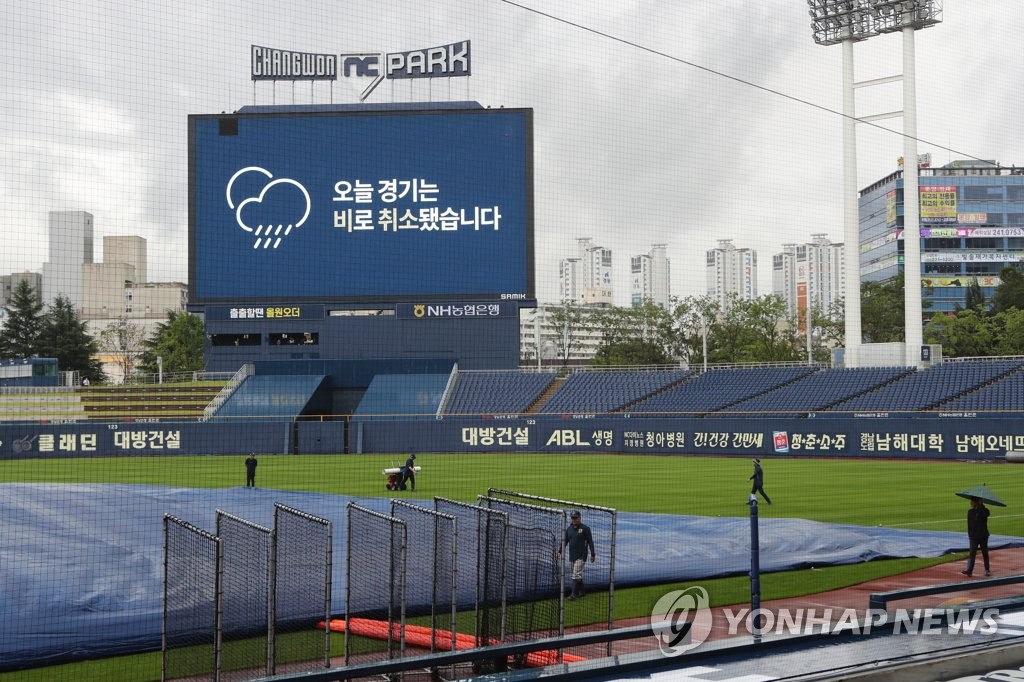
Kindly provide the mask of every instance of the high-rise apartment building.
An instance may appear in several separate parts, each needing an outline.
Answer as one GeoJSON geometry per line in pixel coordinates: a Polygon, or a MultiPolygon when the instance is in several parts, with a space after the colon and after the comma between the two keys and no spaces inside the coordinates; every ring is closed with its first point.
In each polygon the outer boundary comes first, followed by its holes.
{"type": "Polygon", "coordinates": [[[588,304],[611,304],[613,290],[612,281],[612,253],[610,249],[594,246],[592,238],[577,238],[577,256],[564,258],[560,262],[560,290],[561,302],[570,302],[588,304]]]}
{"type": "MultiPolygon", "coordinates": [[[[1020,267],[1024,262],[1024,167],[1004,167],[993,161],[961,160],[939,167],[919,167],[920,243],[923,317],[929,318],[938,313],[949,313],[965,306],[968,288],[976,279],[988,301],[1000,284],[999,271],[1006,266],[1020,267]]],[[[901,169],[863,189],[859,201],[860,229],[860,281],[884,281],[904,271],[903,240],[904,196],[903,173],[901,169]]]]}
{"type": "Polygon", "coordinates": [[[843,244],[832,244],[824,234],[814,234],[810,244],[783,244],[783,252],[773,256],[773,293],[787,303],[787,313],[802,320],[808,308],[827,311],[844,297],[844,257],[843,244]]]}
{"type": "Polygon", "coordinates": [[[727,304],[730,295],[735,295],[741,300],[753,300],[757,298],[757,252],[748,248],[736,248],[730,240],[718,240],[718,248],[706,251],[706,283],[707,295],[715,300],[724,308],[727,304]]]}
{"type": "Polygon", "coordinates": [[[646,300],[667,309],[671,299],[670,272],[670,260],[666,257],[666,244],[654,244],[648,254],[631,257],[631,281],[632,289],[631,302],[634,307],[640,305],[646,300]]]}
{"type": "Polygon", "coordinates": [[[49,213],[48,237],[49,247],[49,260],[43,264],[41,300],[44,306],[48,306],[60,295],[64,296],[79,310],[83,304],[83,265],[93,263],[93,215],[84,211],[54,211],[49,213]]]}

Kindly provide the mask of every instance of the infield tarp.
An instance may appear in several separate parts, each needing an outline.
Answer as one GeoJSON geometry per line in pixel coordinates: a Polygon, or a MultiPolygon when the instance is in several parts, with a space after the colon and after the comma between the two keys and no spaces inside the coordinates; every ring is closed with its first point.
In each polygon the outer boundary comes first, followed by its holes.
{"type": "MultiPolygon", "coordinates": [[[[115,484],[82,485],[13,483],[0,485],[0,669],[8,670],[118,654],[160,649],[163,584],[163,517],[167,513],[213,533],[217,508],[263,526],[272,527],[275,501],[332,521],[333,529],[332,613],[343,613],[345,593],[345,509],[349,500],[387,514],[388,498],[360,498],[255,488],[197,489],[115,484]]],[[[701,517],[619,512],[617,526],[616,587],[710,578],[748,573],[750,558],[750,517],[701,517]]],[[[865,527],[765,517],[760,518],[760,570],[768,572],[804,567],[857,563],[880,558],[931,557],[968,549],[966,533],[865,527]]],[[[593,529],[599,555],[597,569],[607,560],[608,519],[592,513],[586,521],[593,529]]],[[[990,548],[1024,547],[1024,537],[992,536],[990,548]]],[[[471,593],[459,598],[471,602],[471,593]]]]}

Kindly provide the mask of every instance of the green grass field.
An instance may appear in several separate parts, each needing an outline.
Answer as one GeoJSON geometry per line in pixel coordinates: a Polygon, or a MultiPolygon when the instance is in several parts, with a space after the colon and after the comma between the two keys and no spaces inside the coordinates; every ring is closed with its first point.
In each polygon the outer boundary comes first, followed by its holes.
{"type": "MultiPolygon", "coordinates": [[[[610,507],[625,511],[709,516],[749,516],[747,501],[752,464],[748,458],[585,455],[418,455],[417,492],[387,492],[381,470],[404,462],[404,454],[387,455],[260,456],[256,482],[259,487],[347,495],[432,499],[434,495],[471,502],[491,486],[610,507]]],[[[964,532],[967,502],[953,493],[984,482],[1012,506],[992,509],[991,533],[1024,536],[1024,514],[1013,505],[1012,492],[1022,489],[1024,467],[1010,464],[919,461],[840,460],[764,458],[765,488],[775,504],[759,506],[763,518],[802,518],[826,522],[964,532]]],[[[218,488],[245,485],[244,456],[106,458],[0,461],[0,482],[119,483],[218,488]]],[[[961,556],[891,560],[768,575],[762,578],[762,600],[816,593],[955,559],[961,556]]],[[[159,679],[159,652],[0,674],[0,680],[54,680],[159,679]]],[[[647,616],[653,604],[671,585],[616,590],[616,618],[647,616]]],[[[716,605],[749,601],[749,581],[746,576],[701,581],[716,605]]]]}

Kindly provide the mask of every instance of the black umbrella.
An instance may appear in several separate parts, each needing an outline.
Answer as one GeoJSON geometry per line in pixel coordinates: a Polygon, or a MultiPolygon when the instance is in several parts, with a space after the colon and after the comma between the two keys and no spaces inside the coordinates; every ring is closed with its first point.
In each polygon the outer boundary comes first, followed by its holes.
{"type": "Polygon", "coordinates": [[[990,489],[984,484],[966,490],[955,493],[956,495],[966,499],[977,498],[988,504],[1001,507],[1008,506],[990,489]]]}

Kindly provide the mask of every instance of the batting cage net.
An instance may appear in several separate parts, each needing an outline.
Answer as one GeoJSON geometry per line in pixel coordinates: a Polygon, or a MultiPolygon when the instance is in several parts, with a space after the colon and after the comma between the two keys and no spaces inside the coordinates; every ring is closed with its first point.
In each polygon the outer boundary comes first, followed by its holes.
{"type": "Polygon", "coordinates": [[[430,615],[428,650],[432,652],[456,650],[457,617],[456,590],[458,528],[455,516],[399,500],[391,500],[391,515],[405,523],[407,535],[406,562],[410,566],[419,568],[406,583],[407,616],[430,615]]]}
{"type": "Polygon", "coordinates": [[[216,532],[221,544],[221,600],[220,615],[221,633],[220,680],[245,680],[271,673],[268,650],[271,641],[269,615],[272,539],[272,530],[217,509],[216,532]]]}
{"type": "MultiPolygon", "coordinates": [[[[617,513],[615,509],[601,506],[540,496],[517,491],[489,488],[488,497],[520,501],[525,503],[565,509],[566,513],[577,511],[581,513],[582,523],[589,527],[594,541],[596,559],[593,563],[588,560],[584,568],[582,584],[584,596],[567,603],[565,617],[567,627],[578,626],[588,626],[604,622],[609,630],[614,628],[614,599],[617,513]]],[[[560,545],[563,549],[563,579],[567,588],[572,585],[571,566],[568,560],[568,554],[564,551],[566,539],[563,535],[560,545]]],[[[566,651],[572,653],[592,656],[594,651],[566,651]]],[[[611,655],[611,646],[610,642],[605,647],[605,653],[611,655]]]]}
{"type": "Polygon", "coordinates": [[[164,515],[164,589],[162,631],[162,680],[189,679],[214,679],[219,665],[219,625],[217,621],[220,577],[221,543],[218,538],[188,523],[170,515],[164,515]]]}
{"type": "Polygon", "coordinates": [[[469,503],[434,497],[435,509],[454,517],[459,531],[457,537],[457,583],[456,590],[460,600],[459,607],[464,610],[471,607],[474,613],[473,624],[474,646],[480,647],[504,641],[504,616],[505,612],[508,514],[469,503]]]}
{"type": "Polygon", "coordinates": [[[275,502],[274,513],[274,539],[272,544],[271,601],[271,649],[269,657],[273,671],[280,671],[286,663],[288,671],[321,669],[330,666],[330,628],[324,626],[330,621],[332,558],[332,530],[330,521],[275,502]]]}
{"type": "Polygon", "coordinates": [[[560,560],[560,540],[564,532],[565,516],[564,511],[500,498],[480,495],[478,499],[482,506],[508,514],[506,588],[505,641],[520,641],[564,635],[564,590],[560,560]]]}
{"type": "Polygon", "coordinates": [[[344,665],[399,658],[404,655],[405,627],[406,552],[407,536],[405,521],[349,503],[347,507],[347,528],[344,665]]]}

